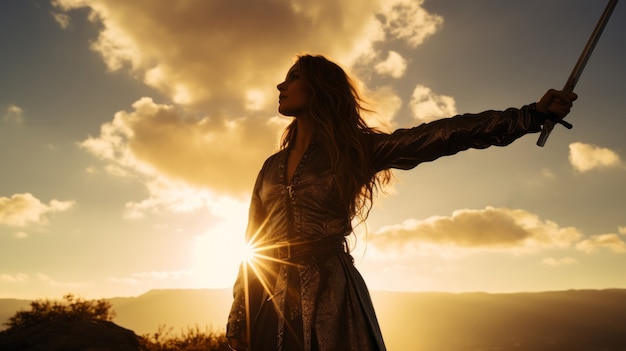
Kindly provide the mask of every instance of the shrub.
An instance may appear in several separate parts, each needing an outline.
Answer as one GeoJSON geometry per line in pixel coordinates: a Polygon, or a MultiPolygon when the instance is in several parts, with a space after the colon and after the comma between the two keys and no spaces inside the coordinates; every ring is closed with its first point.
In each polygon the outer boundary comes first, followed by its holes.
{"type": "MultiPolygon", "coordinates": [[[[7,331],[14,331],[32,326],[43,322],[75,320],[91,320],[95,319],[108,321],[112,321],[115,315],[110,302],[106,300],[86,300],[76,297],[72,294],[65,294],[62,301],[38,300],[31,302],[31,310],[18,312],[5,323],[8,327],[7,331]]],[[[156,333],[143,335],[140,339],[141,349],[147,351],[230,351],[224,332],[216,332],[206,327],[203,331],[197,326],[186,330],[178,334],[173,332],[173,328],[167,328],[161,325],[156,333]]]]}
{"type": "Polygon", "coordinates": [[[159,326],[157,333],[143,335],[143,348],[148,351],[226,351],[230,350],[224,333],[216,332],[205,327],[204,332],[197,326],[190,328],[178,334],[173,333],[173,329],[163,326],[159,326]]]}
{"type": "Polygon", "coordinates": [[[31,302],[31,311],[19,311],[14,316],[10,317],[7,323],[8,330],[12,330],[24,328],[44,322],[62,320],[85,320],[96,319],[110,321],[115,317],[115,313],[112,309],[111,303],[107,300],[87,300],[77,297],[70,293],[63,296],[63,301],[38,300],[31,302]]]}

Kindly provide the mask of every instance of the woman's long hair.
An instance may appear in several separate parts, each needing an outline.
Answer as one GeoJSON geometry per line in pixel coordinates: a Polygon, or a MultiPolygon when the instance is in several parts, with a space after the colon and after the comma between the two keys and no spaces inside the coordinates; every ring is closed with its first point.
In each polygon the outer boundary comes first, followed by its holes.
{"type": "MultiPolygon", "coordinates": [[[[322,56],[300,55],[296,63],[301,73],[301,77],[310,90],[311,96],[309,115],[314,126],[315,142],[321,145],[329,158],[331,169],[335,176],[336,188],[351,219],[357,217],[363,222],[369,214],[375,191],[390,181],[391,175],[389,170],[378,172],[374,169],[366,142],[366,135],[380,132],[368,126],[361,116],[361,111],[369,111],[363,107],[363,102],[350,78],[341,67],[322,56]]],[[[282,138],[281,147],[286,149],[297,133],[297,118],[286,129],[282,138]]]]}

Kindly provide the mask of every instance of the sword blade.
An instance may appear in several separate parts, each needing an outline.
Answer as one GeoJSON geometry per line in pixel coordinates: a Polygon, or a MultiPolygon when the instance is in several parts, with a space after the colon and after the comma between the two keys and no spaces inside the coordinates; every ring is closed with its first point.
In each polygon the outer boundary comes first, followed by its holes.
{"type": "MultiPolygon", "coordinates": [[[[576,85],[588,60],[592,53],[616,5],[619,0],[609,0],[609,1],[603,13],[589,39],[574,68],[571,73],[563,89],[566,92],[572,92],[576,85]]],[[[543,147],[555,125],[555,122],[550,120],[546,120],[543,126],[542,131],[537,142],[538,146],[543,147]]]]}

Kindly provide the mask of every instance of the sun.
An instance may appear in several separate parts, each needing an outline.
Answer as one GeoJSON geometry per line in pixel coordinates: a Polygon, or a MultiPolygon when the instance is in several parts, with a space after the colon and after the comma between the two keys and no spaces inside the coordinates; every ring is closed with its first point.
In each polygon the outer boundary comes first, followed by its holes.
{"type": "Polygon", "coordinates": [[[204,231],[194,236],[188,263],[191,268],[195,288],[231,288],[237,276],[240,264],[244,261],[251,259],[253,254],[250,246],[246,244],[245,239],[246,221],[241,219],[247,217],[247,208],[241,206],[234,207],[214,222],[207,224],[204,231]]]}
{"type": "Polygon", "coordinates": [[[241,249],[241,252],[239,256],[241,257],[241,261],[249,264],[253,263],[256,256],[257,249],[250,243],[245,243],[241,249]]]}

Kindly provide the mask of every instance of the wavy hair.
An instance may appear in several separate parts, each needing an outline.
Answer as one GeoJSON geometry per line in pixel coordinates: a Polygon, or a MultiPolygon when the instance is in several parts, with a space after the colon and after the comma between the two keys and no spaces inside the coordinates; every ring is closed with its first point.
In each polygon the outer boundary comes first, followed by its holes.
{"type": "MultiPolygon", "coordinates": [[[[371,111],[363,107],[364,103],[353,82],[340,66],[320,55],[314,56],[306,54],[297,56],[297,64],[303,81],[311,91],[311,100],[308,110],[311,121],[313,123],[316,143],[321,144],[329,159],[331,169],[335,176],[336,188],[351,219],[356,217],[363,221],[368,217],[375,192],[390,181],[391,173],[388,169],[377,173],[371,160],[366,142],[366,135],[382,132],[368,126],[361,115],[362,111],[371,111]]],[[[297,119],[295,119],[284,131],[281,143],[281,149],[286,149],[295,136],[297,129],[297,119]]]]}

